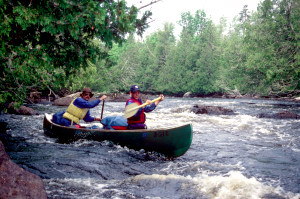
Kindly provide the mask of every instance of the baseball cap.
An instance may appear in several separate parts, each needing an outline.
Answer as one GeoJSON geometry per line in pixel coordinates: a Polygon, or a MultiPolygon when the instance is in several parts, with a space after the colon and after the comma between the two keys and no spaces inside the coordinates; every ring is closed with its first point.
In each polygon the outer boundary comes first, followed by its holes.
{"type": "Polygon", "coordinates": [[[139,91],[140,91],[140,89],[137,85],[133,85],[130,87],[130,91],[134,93],[134,92],[139,91]]]}

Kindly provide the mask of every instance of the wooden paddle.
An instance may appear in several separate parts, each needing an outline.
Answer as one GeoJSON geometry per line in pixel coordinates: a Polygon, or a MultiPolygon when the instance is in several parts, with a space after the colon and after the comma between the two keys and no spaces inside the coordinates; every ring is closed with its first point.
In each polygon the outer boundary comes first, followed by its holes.
{"type": "MultiPolygon", "coordinates": [[[[137,113],[138,109],[147,105],[149,104],[147,103],[145,103],[139,106],[137,103],[133,103],[131,104],[127,106],[126,106],[125,110],[124,115],[125,118],[129,118],[133,116],[137,113]]],[[[161,97],[159,97],[155,99],[150,102],[152,103],[161,99],[161,97]]]]}
{"type": "Polygon", "coordinates": [[[103,100],[102,107],[101,115],[101,119],[102,121],[104,107],[104,101],[106,100],[103,100]]]}

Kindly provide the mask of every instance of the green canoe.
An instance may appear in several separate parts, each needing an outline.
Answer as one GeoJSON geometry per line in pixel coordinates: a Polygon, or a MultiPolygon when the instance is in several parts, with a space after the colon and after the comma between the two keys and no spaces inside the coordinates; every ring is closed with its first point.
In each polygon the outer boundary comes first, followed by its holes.
{"type": "Polygon", "coordinates": [[[119,145],[128,147],[128,148],[136,150],[144,149],[146,151],[152,152],[154,151],[164,155],[167,157],[177,157],[182,155],[188,150],[190,146],[192,141],[192,137],[193,133],[191,124],[187,124],[179,127],[162,129],[148,129],[126,130],[116,130],[94,129],[77,128],[67,127],[56,124],[52,122],[52,115],[45,114],[44,119],[43,126],[45,134],[51,137],[55,137],[63,141],[71,141],[79,139],[86,139],[91,140],[102,141],[107,140],[119,145]]]}

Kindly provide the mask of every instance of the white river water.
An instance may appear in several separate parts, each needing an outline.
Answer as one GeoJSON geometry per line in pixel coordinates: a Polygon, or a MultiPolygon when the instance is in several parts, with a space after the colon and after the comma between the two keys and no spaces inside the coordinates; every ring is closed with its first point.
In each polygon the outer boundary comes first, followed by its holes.
{"type": "MultiPolygon", "coordinates": [[[[124,198],[137,199],[142,198],[161,199],[165,198],[174,199],[208,199],[212,198],[229,199],[267,198],[278,199],[300,199],[300,119],[274,119],[258,118],[257,115],[261,113],[273,113],[285,111],[290,111],[300,115],[300,103],[265,100],[234,99],[192,98],[166,98],[153,112],[147,114],[147,122],[148,128],[155,128],[176,126],[187,123],[192,123],[194,132],[192,144],[186,154],[173,160],[169,160],[157,154],[131,150],[105,141],[101,142],[81,140],[68,144],[57,143],[56,139],[45,136],[43,129],[43,113],[54,113],[66,108],[49,105],[33,105],[40,115],[35,116],[1,115],[4,120],[8,122],[9,129],[6,134],[0,136],[11,159],[22,167],[40,176],[44,182],[48,198],[124,198]],[[199,115],[192,113],[189,109],[195,104],[214,106],[219,106],[233,110],[236,115],[199,115]]],[[[104,116],[121,115],[124,109],[124,103],[116,102],[105,102],[104,116]]],[[[99,116],[101,111],[101,105],[91,110],[91,114],[99,116]]]]}

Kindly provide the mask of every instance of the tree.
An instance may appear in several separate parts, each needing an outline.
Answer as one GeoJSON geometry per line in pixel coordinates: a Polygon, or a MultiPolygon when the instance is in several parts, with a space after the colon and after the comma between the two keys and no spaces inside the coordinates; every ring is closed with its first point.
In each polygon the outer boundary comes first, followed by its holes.
{"type": "Polygon", "coordinates": [[[199,37],[196,44],[199,50],[199,57],[197,58],[196,65],[195,76],[190,82],[190,87],[194,89],[191,91],[199,93],[206,94],[217,92],[220,90],[217,84],[218,77],[221,57],[221,51],[220,44],[221,34],[223,33],[218,32],[212,21],[208,21],[206,26],[201,35],[197,36],[199,37]]]}
{"type": "Polygon", "coordinates": [[[236,24],[234,24],[234,30],[230,32],[223,42],[223,53],[221,65],[220,79],[218,84],[226,91],[234,90],[238,91],[242,94],[267,95],[275,96],[276,95],[295,95],[299,94],[299,81],[300,77],[299,68],[299,48],[297,43],[299,36],[299,13],[296,8],[299,8],[299,1],[289,0],[264,0],[258,7],[257,12],[253,13],[251,16],[247,14],[247,7],[245,6],[236,24]]]}
{"type": "Polygon", "coordinates": [[[140,81],[144,83],[144,88],[148,91],[161,91],[165,85],[160,80],[164,79],[164,68],[166,67],[166,63],[171,49],[175,46],[174,25],[169,23],[165,23],[163,30],[159,30],[148,37],[144,43],[144,48],[142,52],[141,57],[143,57],[143,66],[141,69],[141,76],[140,81]],[[147,60],[147,63],[144,61],[147,60]],[[147,56],[148,58],[144,57],[147,56]]]}
{"type": "Polygon", "coordinates": [[[135,41],[134,36],[130,35],[127,41],[121,46],[115,46],[114,51],[115,52],[119,52],[110,57],[118,60],[115,66],[114,64],[105,75],[105,76],[109,78],[106,83],[111,85],[110,87],[112,91],[118,91],[116,92],[128,90],[129,86],[135,83],[138,84],[139,82],[137,81],[139,73],[138,69],[140,68],[140,59],[139,52],[142,47],[141,43],[135,41]]]}
{"type": "MultiPolygon", "coordinates": [[[[175,45],[175,37],[173,33],[174,28],[173,24],[166,23],[163,30],[159,30],[147,37],[145,41],[136,41],[133,36],[129,37],[126,43],[123,45],[125,49],[122,47],[118,47],[117,49],[113,49],[114,52],[120,52],[118,58],[117,65],[112,67],[113,70],[112,73],[116,74],[114,84],[119,83],[119,88],[122,90],[128,90],[128,87],[133,84],[139,84],[143,90],[149,92],[158,92],[166,85],[159,81],[164,79],[164,73],[163,73],[169,53],[170,49],[175,45]]],[[[116,58],[114,53],[114,58],[116,58]]]]}
{"type": "Polygon", "coordinates": [[[202,10],[197,10],[194,16],[189,12],[182,13],[181,16],[181,20],[178,22],[181,27],[182,25],[182,34],[186,34],[186,33],[194,36],[195,35],[199,35],[205,28],[207,24],[207,22],[206,13],[202,10]]]}
{"type": "Polygon", "coordinates": [[[82,68],[87,68],[89,62],[95,64],[97,59],[102,59],[108,56],[103,49],[91,41],[97,39],[104,43],[107,47],[111,48],[113,43],[121,43],[125,40],[128,33],[137,32],[140,36],[148,26],[147,19],[151,16],[151,12],[147,11],[139,18],[137,16],[139,10],[135,6],[127,7],[126,1],[100,0],[102,1],[90,0],[74,1],[76,0],[48,1],[44,0],[38,1],[28,1],[30,0],[16,1],[2,0],[0,3],[0,18],[2,22],[0,26],[0,37],[1,43],[0,52],[1,56],[0,77],[0,105],[7,101],[17,101],[21,102],[26,97],[28,90],[35,88],[56,87],[60,87],[65,84],[64,80],[68,75],[76,73],[82,68]]]}
{"type": "Polygon", "coordinates": [[[215,83],[217,76],[219,64],[218,48],[219,44],[220,36],[216,28],[210,19],[206,18],[205,11],[197,10],[194,16],[188,12],[181,15],[182,17],[179,23],[182,27],[182,31],[175,50],[171,52],[166,69],[169,73],[165,73],[169,80],[173,79],[174,84],[170,82],[170,87],[173,92],[185,92],[190,91],[195,93],[204,94],[215,92],[218,90],[215,83]]]}
{"type": "Polygon", "coordinates": [[[253,16],[246,25],[245,37],[244,39],[245,49],[249,54],[247,61],[245,64],[247,74],[251,75],[252,85],[249,87],[252,91],[257,89],[261,94],[274,95],[285,95],[290,94],[294,95],[300,92],[300,86],[299,81],[300,77],[299,62],[299,46],[298,42],[299,38],[299,1],[293,0],[284,0],[278,1],[264,0],[259,7],[257,14],[253,16]]]}

